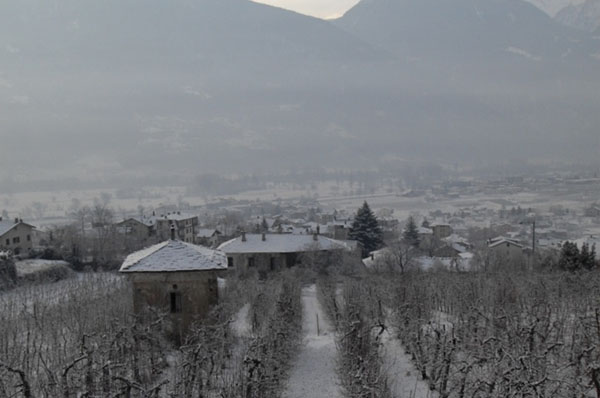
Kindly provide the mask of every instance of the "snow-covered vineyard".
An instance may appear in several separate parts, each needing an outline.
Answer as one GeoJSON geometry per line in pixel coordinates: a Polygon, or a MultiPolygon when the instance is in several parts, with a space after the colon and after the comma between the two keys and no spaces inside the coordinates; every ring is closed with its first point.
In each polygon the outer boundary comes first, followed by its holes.
{"type": "Polygon", "coordinates": [[[600,279],[595,274],[571,275],[421,273],[385,274],[368,272],[318,275],[305,268],[275,273],[265,280],[249,275],[228,275],[220,289],[221,301],[206,318],[198,321],[180,345],[169,335],[168,318],[159,311],[133,317],[131,288],[125,280],[110,274],[92,274],[52,284],[12,290],[0,295],[0,397],[113,396],[148,397],[396,397],[455,397],[598,396],[600,345],[598,290],[600,279]]]}

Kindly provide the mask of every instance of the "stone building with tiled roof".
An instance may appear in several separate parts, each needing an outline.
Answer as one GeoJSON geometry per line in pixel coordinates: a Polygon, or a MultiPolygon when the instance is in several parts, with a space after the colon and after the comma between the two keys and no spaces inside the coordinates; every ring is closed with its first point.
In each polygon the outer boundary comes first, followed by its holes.
{"type": "Polygon", "coordinates": [[[218,287],[217,276],[227,269],[227,259],[223,253],[200,246],[175,240],[169,240],[131,254],[125,260],[120,268],[120,272],[127,275],[132,284],[134,310],[136,314],[143,315],[150,306],[168,314],[173,326],[171,331],[176,340],[180,341],[188,330],[193,321],[204,317],[218,301],[218,287]]]}

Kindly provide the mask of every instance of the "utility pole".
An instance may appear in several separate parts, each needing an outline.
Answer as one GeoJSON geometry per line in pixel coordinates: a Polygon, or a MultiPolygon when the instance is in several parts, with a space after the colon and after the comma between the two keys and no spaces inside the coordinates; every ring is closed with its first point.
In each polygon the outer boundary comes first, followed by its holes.
{"type": "Polygon", "coordinates": [[[532,225],[532,252],[535,257],[536,241],[536,222],[534,218],[532,225]]]}

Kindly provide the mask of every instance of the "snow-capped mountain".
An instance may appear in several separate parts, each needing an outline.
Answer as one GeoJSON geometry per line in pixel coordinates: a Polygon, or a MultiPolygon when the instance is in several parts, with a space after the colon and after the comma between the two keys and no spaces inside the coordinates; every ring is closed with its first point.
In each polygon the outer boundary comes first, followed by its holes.
{"type": "Polygon", "coordinates": [[[586,0],[526,0],[540,9],[552,17],[556,16],[559,11],[568,6],[582,4],[586,0]]]}
{"type": "Polygon", "coordinates": [[[404,57],[415,59],[436,59],[441,57],[452,64],[471,63],[475,60],[481,64],[500,60],[509,62],[516,55],[528,54],[527,59],[555,62],[566,57],[588,56],[589,50],[585,35],[562,26],[531,4],[517,0],[474,1],[470,0],[363,0],[335,23],[340,27],[370,43],[384,48],[404,57]]]}
{"type": "Polygon", "coordinates": [[[587,0],[581,4],[567,6],[557,13],[556,20],[567,26],[590,32],[593,32],[600,27],[600,0],[587,0]]]}
{"type": "Polygon", "coordinates": [[[364,0],[339,20],[329,22],[244,0],[27,0],[2,2],[0,6],[0,125],[5,132],[0,143],[0,158],[7,164],[22,164],[22,158],[39,173],[59,175],[55,168],[59,157],[71,172],[107,170],[112,174],[157,175],[168,169],[183,173],[258,171],[299,167],[378,167],[392,159],[415,158],[442,161],[482,161],[562,156],[597,157],[600,116],[600,51],[600,41],[589,40],[589,34],[562,26],[530,4],[516,0],[364,0]]]}

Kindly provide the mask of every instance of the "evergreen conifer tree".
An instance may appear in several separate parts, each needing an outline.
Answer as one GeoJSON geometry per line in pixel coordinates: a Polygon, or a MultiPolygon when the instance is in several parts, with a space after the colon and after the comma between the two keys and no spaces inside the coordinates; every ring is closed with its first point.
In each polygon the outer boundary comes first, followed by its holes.
{"type": "Polygon", "coordinates": [[[576,244],[572,242],[566,241],[562,246],[559,261],[559,268],[563,270],[570,271],[575,271],[581,268],[581,257],[580,252],[576,244]]]}
{"type": "Polygon", "coordinates": [[[409,245],[414,247],[418,247],[420,242],[418,231],[414,218],[410,216],[407,221],[403,235],[403,240],[409,245]]]}
{"type": "Polygon", "coordinates": [[[596,253],[595,244],[590,247],[588,243],[583,243],[580,253],[580,259],[581,267],[589,270],[593,269],[596,265],[596,253]]]}
{"type": "Polygon", "coordinates": [[[366,201],[365,201],[362,207],[358,210],[349,234],[349,238],[358,241],[361,247],[363,256],[364,257],[368,256],[370,252],[379,249],[383,244],[383,233],[374,214],[366,201]]]}

